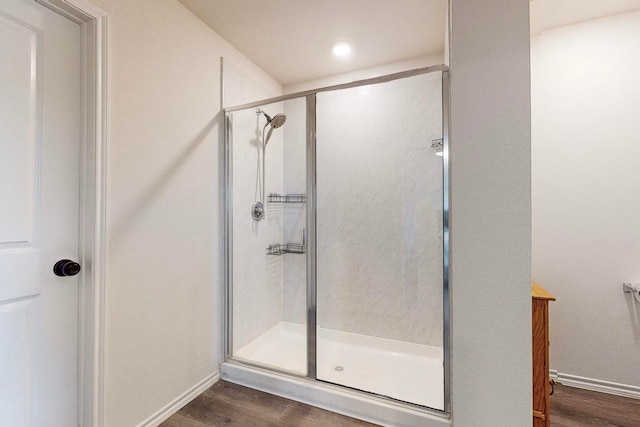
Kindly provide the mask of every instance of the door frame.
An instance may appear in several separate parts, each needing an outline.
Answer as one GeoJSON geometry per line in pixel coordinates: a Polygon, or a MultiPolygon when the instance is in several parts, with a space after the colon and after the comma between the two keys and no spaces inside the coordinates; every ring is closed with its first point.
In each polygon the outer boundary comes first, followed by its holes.
{"type": "Polygon", "coordinates": [[[81,131],[80,164],[79,261],[83,267],[79,279],[78,316],[78,346],[77,423],[85,427],[104,427],[105,296],[107,245],[106,222],[107,218],[107,180],[109,108],[109,51],[110,29],[109,15],[88,0],[34,0],[80,25],[81,37],[81,131]]]}

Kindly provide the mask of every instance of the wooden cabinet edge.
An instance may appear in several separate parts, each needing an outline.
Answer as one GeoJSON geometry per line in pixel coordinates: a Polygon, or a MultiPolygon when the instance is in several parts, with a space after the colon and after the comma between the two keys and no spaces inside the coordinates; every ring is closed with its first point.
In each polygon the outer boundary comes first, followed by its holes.
{"type": "Polygon", "coordinates": [[[534,427],[550,427],[550,402],[548,377],[549,361],[549,344],[548,305],[549,301],[556,301],[555,297],[532,280],[531,284],[532,306],[532,319],[533,383],[533,423],[534,427]],[[545,380],[543,385],[543,375],[545,380]]]}
{"type": "Polygon", "coordinates": [[[545,414],[539,411],[533,410],[533,416],[540,419],[545,420],[546,418],[545,414]]]}

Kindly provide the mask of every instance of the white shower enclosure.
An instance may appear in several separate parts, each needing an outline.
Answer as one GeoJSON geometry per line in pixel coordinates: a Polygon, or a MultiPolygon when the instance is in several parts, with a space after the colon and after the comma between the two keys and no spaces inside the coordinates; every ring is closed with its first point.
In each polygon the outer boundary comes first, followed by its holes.
{"type": "Polygon", "coordinates": [[[225,110],[226,174],[226,309],[225,364],[320,384],[336,385],[361,397],[440,414],[449,413],[448,306],[449,229],[448,188],[448,72],[446,66],[437,66],[250,103],[225,110]],[[251,209],[258,200],[264,204],[262,217],[256,220],[251,209]],[[287,116],[283,125],[274,128],[268,121],[278,114],[287,116]]]}

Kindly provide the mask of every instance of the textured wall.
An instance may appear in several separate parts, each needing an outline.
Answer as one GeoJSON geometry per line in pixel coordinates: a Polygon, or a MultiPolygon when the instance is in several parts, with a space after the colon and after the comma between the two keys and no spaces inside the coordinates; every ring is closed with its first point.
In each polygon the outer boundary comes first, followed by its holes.
{"type": "Polygon", "coordinates": [[[457,427],[510,427],[531,425],[531,302],[530,147],[529,2],[525,0],[452,0],[450,60],[451,74],[452,279],[451,284],[452,332],[452,396],[453,424],[457,427]]]}
{"type": "Polygon", "coordinates": [[[431,148],[431,140],[442,137],[442,112],[441,73],[433,73],[371,86],[317,94],[317,231],[318,325],[325,328],[437,346],[442,346],[442,161],[431,148]]]}
{"type": "MultiPolygon", "coordinates": [[[[284,128],[284,192],[289,194],[306,193],[306,175],[307,171],[306,152],[306,98],[297,98],[285,102],[284,106],[288,119],[284,128]]],[[[292,254],[284,257],[283,308],[283,320],[300,324],[306,324],[306,291],[307,281],[306,256],[292,254]]],[[[306,226],[306,204],[285,204],[282,208],[284,222],[283,227],[285,241],[297,243],[302,241],[301,233],[306,226]]]]}
{"type": "Polygon", "coordinates": [[[622,282],[640,282],[640,225],[638,187],[640,180],[640,105],[637,98],[640,93],[640,11],[547,30],[533,40],[532,71],[532,100],[533,278],[543,285],[559,299],[551,305],[551,368],[563,373],[640,387],[640,370],[628,368],[640,359],[640,305],[632,303],[629,294],[622,294],[622,282]]]}
{"type": "MultiPolygon", "coordinates": [[[[318,290],[319,324],[324,328],[442,346],[442,259],[441,160],[430,148],[431,140],[441,136],[441,75],[433,74],[382,85],[318,95],[318,290]],[[374,215],[362,215],[365,200],[375,200],[365,211],[374,215]],[[376,122],[392,125],[375,126],[376,122]]],[[[284,193],[306,192],[306,119],[305,98],[285,102],[284,109],[288,119],[284,128],[284,193]]],[[[303,324],[306,320],[306,256],[284,255],[282,320],[303,324]]],[[[281,205],[283,241],[299,243],[306,221],[306,205],[281,205]]]]}
{"type": "Polygon", "coordinates": [[[230,57],[255,79],[277,92],[280,87],[175,0],[92,0],[111,15],[111,42],[109,174],[108,255],[106,293],[106,390],[105,426],[129,427],[137,425],[217,370],[221,357],[222,334],[219,209],[219,56],[230,57]]]}

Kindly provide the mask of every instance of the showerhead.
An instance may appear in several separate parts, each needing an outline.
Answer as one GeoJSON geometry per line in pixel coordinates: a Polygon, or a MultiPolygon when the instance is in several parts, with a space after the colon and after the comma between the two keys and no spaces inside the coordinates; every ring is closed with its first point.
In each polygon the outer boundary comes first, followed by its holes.
{"type": "MultiPolygon", "coordinates": [[[[257,109],[257,114],[263,114],[267,120],[267,124],[263,127],[265,128],[270,125],[270,128],[265,139],[264,144],[266,146],[272,134],[273,130],[278,128],[282,126],[286,121],[286,115],[281,113],[277,114],[272,118],[267,113],[260,109],[257,109]]],[[[263,130],[264,133],[264,128],[263,130]]]]}
{"type": "Polygon", "coordinates": [[[273,118],[269,116],[266,112],[260,109],[257,109],[257,114],[263,114],[267,120],[267,125],[271,125],[273,129],[281,127],[284,124],[286,120],[286,116],[282,113],[276,114],[273,118]]]}
{"type": "Polygon", "coordinates": [[[268,116],[268,123],[275,129],[281,127],[286,121],[286,117],[284,114],[280,113],[273,117],[273,119],[269,119],[268,116]]]}

